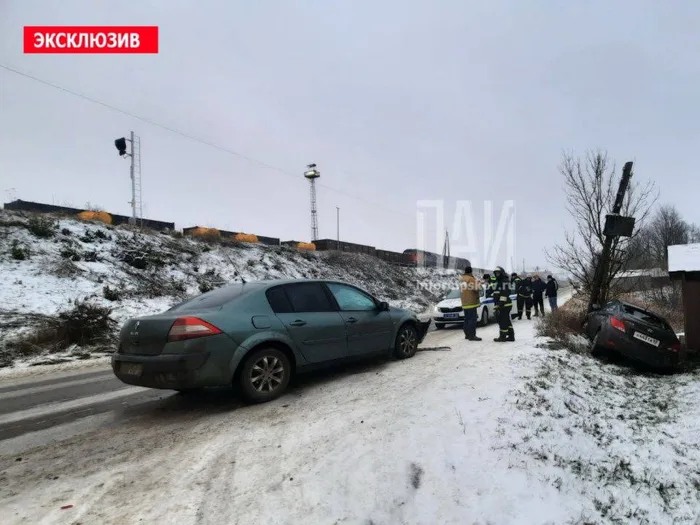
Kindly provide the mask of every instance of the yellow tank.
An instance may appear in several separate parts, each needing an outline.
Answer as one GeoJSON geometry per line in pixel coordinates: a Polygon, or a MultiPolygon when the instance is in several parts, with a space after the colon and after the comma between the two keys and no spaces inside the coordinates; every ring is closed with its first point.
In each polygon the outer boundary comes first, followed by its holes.
{"type": "Polygon", "coordinates": [[[314,243],[311,243],[299,242],[296,247],[301,250],[306,250],[315,251],[316,247],[314,243]]]}
{"type": "Polygon", "coordinates": [[[112,224],[112,218],[110,214],[106,212],[100,211],[83,211],[78,214],[78,218],[82,220],[89,221],[97,221],[101,222],[105,224],[112,224]]]}
{"type": "Polygon", "coordinates": [[[220,237],[220,233],[218,229],[215,228],[197,227],[192,230],[189,233],[194,236],[205,237],[220,237]]]}
{"type": "Polygon", "coordinates": [[[233,239],[236,241],[241,242],[258,243],[259,241],[257,235],[253,234],[238,233],[234,235],[233,239]]]}

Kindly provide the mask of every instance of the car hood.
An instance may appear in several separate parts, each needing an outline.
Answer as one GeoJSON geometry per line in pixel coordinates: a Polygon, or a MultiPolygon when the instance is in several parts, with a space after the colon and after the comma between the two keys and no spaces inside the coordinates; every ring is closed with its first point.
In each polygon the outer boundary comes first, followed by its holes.
{"type": "Polygon", "coordinates": [[[441,301],[437,303],[437,307],[444,308],[453,308],[462,306],[461,299],[459,298],[456,298],[452,299],[448,299],[441,301]]]}

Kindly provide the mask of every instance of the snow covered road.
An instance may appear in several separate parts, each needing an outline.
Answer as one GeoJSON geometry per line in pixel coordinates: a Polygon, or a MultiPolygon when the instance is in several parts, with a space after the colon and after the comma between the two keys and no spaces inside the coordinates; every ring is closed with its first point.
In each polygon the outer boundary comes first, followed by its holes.
{"type": "MultiPolygon", "coordinates": [[[[145,401],[138,392],[124,398],[132,407],[114,408],[65,423],[61,442],[18,453],[20,442],[39,443],[41,433],[55,432],[55,427],[0,442],[0,524],[105,524],[157,523],[196,524],[354,524],[361,525],[426,524],[573,524],[595,503],[583,500],[573,480],[568,491],[554,483],[556,468],[531,460],[525,468],[516,464],[530,453],[511,445],[526,443],[527,415],[515,407],[514,391],[524,391],[520,401],[526,401],[527,388],[546,352],[534,346],[533,321],[515,321],[516,343],[493,344],[498,328],[494,324],[478,330],[483,342],[466,342],[459,328],[431,332],[414,358],[399,362],[379,361],[306,378],[278,401],[258,406],[241,406],[224,392],[214,392],[192,401],[164,391],[145,401]],[[14,440],[14,450],[4,446],[14,440]]],[[[589,520],[593,523],[614,523],[606,520],[589,520]]],[[[644,523],[633,518],[625,523],[644,523]]]]}
{"type": "MultiPolygon", "coordinates": [[[[488,341],[496,335],[496,325],[480,330],[485,342],[465,343],[461,329],[431,333],[415,358],[402,362],[380,362],[310,378],[286,396],[265,406],[239,407],[224,394],[217,392],[193,402],[166,393],[151,409],[125,421],[114,415],[96,414],[98,428],[56,444],[17,455],[0,457],[2,509],[1,523],[134,523],[138,522],[199,523],[377,523],[464,523],[492,516],[495,507],[501,516],[516,516],[527,506],[539,507],[524,475],[503,476],[507,467],[490,451],[498,413],[517,372],[509,366],[510,355],[528,349],[531,324],[522,323],[520,341],[500,346],[488,341]],[[74,508],[61,510],[60,506],[74,504],[74,508]]],[[[88,426],[86,420],[72,423],[88,426]]]]}

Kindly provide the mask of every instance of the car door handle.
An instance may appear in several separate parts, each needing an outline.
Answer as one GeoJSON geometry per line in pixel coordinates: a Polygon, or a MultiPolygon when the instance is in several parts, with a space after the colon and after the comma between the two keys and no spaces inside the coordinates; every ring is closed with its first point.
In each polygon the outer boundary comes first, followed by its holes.
{"type": "Polygon", "coordinates": [[[347,319],[347,322],[352,323],[358,322],[357,321],[357,319],[353,317],[351,317],[347,319]]]}
{"type": "Polygon", "coordinates": [[[295,327],[302,326],[306,324],[306,322],[302,320],[296,320],[292,322],[291,321],[290,325],[295,327]]]}

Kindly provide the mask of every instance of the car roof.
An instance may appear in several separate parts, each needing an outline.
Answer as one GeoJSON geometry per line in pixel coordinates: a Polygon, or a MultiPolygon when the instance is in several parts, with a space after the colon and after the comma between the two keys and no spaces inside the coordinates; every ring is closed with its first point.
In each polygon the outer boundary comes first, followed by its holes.
{"type": "Polygon", "coordinates": [[[346,284],[350,286],[355,286],[341,280],[329,279],[299,278],[294,279],[270,279],[264,280],[248,281],[245,283],[232,283],[225,286],[240,286],[253,285],[265,288],[269,288],[273,286],[300,283],[310,283],[314,282],[331,283],[339,283],[346,284]]]}

